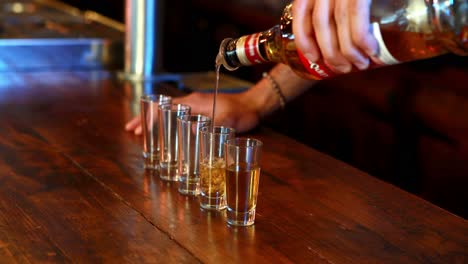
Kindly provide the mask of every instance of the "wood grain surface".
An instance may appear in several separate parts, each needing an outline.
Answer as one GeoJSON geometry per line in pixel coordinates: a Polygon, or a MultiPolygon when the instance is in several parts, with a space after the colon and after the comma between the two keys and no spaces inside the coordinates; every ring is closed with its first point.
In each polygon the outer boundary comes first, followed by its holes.
{"type": "Polygon", "coordinates": [[[200,210],[198,198],[178,194],[176,185],[163,182],[155,175],[143,169],[141,139],[123,130],[125,122],[138,112],[138,98],[145,90],[154,89],[173,95],[180,94],[169,85],[138,87],[118,80],[111,74],[104,72],[38,72],[34,73],[4,73],[0,75],[0,263],[76,262],[81,263],[468,263],[468,224],[465,220],[419,198],[266,128],[260,128],[245,135],[259,139],[264,142],[256,222],[253,227],[239,228],[226,226],[225,212],[217,213],[200,210]]]}

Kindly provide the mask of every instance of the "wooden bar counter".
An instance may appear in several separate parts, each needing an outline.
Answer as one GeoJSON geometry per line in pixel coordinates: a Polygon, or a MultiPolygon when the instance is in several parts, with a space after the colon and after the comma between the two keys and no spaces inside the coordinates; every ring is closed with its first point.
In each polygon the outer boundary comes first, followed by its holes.
{"type": "Polygon", "coordinates": [[[263,127],[248,134],[264,142],[256,222],[254,226],[243,228],[228,227],[225,222],[225,212],[217,213],[200,210],[197,198],[184,196],[178,193],[175,184],[167,184],[142,168],[141,139],[123,130],[124,125],[138,110],[139,90],[105,72],[38,72],[34,73],[0,73],[0,263],[61,263],[66,262],[89,263],[468,263],[468,225],[466,220],[293,140],[263,127]]]}

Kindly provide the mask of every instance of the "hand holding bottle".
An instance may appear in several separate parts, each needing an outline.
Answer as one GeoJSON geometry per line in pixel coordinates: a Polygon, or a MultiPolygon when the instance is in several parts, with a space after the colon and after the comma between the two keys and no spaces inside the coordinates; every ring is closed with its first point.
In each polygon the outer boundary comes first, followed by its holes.
{"type": "Polygon", "coordinates": [[[326,65],[332,70],[338,73],[346,73],[351,71],[353,65],[361,70],[367,69],[370,62],[370,57],[374,56],[378,51],[377,41],[372,34],[370,28],[370,8],[371,0],[295,0],[292,6],[294,19],[293,22],[293,30],[296,45],[299,49],[309,61],[317,61],[321,56],[326,65]]]}

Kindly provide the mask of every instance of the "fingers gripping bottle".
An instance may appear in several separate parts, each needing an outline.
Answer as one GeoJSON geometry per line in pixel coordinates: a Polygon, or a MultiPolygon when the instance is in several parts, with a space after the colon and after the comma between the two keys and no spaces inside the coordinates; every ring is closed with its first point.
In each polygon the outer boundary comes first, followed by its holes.
{"type": "MultiPolygon", "coordinates": [[[[379,45],[378,54],[372,58],[372,62],[369,68],[373,68],[434,57],[450,52],[460,55],[468,55],[468,0],[373,0],[371,6],[371,30],[379,45]]],[[[300,77],[311,79],[324,79],[332,77],[338,74],[330,70],[321,59],[317,61],[308,61],[295,46],[292,28],[293,16],[291,10],[292,3],[285,8],[279,24],[265,31],[244,36],[235,39],[227,38],[222,41],[217,59],[227,70],[234,70],[240,67],[271,62],[288,64],[300,77]]]]}

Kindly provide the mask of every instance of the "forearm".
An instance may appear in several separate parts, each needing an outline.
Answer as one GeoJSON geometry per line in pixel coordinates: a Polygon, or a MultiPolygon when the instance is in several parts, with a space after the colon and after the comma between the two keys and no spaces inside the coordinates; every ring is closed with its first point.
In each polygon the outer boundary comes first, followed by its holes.
{"type": "MultiPolygon", "coordinates": [[[[317,82],[316,80],[307,80],[300,77],[293,72],[290,67],[283,64],[278,64],[268,73],[278,85],[287,102],[292,100],[299,95],[303,93],[317,82]]],[[[267,78],[263,78],[250,89],[243,94],[247,98],[254,98],[253,102],[255,103],[258,112],[261,117],[266,116],[281,107],[280,98],[275,90],[271,81],[267,78]]]]}

